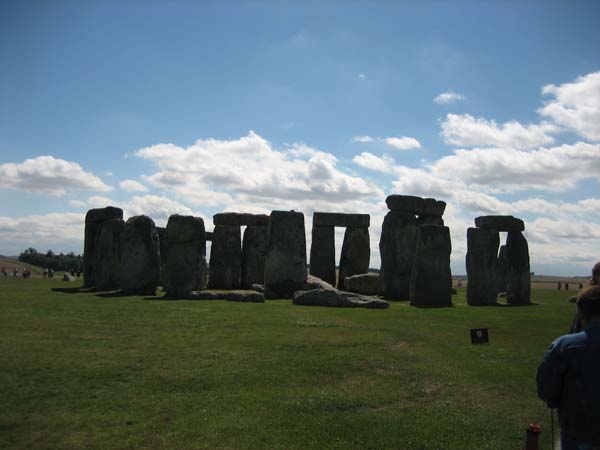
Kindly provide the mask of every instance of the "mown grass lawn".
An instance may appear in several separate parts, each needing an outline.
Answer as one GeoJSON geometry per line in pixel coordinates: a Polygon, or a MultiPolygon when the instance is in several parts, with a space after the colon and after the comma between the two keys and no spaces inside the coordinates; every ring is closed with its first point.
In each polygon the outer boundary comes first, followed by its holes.
{"type": "Polygon", "coordinates": [[[269,301],[264,304],[243,304],[221,301],[166,301],[159,298],[101,296],[97,293],[61,292],[50,289],[77,286],[58,280],[0,278],[0,449],[454,449],[520,449],[526,424],[542,417],[542,448],[550,448],[548,412],[535,395],[535,370],[550,341],[568,329],[574,309],[562,291],[533,290],[534,307],[466,307],[464,289],[454,298],[455,308],[418,309],[394,302],[389,310],[360,310],[293,306],[289,300],[269,301]],[[489,327],[491,345],[470,345],[469,328],[489,327]]]}

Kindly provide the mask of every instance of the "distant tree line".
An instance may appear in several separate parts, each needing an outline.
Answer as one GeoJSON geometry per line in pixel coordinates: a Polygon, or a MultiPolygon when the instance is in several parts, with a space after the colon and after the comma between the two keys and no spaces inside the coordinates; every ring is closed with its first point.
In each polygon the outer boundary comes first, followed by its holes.
{"type": "Polygon", "coordinates": [[[83,259],[82,255],[77,255],[73,252],[56,254],[51,250],[49,250],[45,253],[40,253],[34,248],[28,248],[18,256],[19,261],[44,268],[50,268],[54,270],[63,271],[71,270],[72,269],[82,271],[83,269],[83,259]]]}

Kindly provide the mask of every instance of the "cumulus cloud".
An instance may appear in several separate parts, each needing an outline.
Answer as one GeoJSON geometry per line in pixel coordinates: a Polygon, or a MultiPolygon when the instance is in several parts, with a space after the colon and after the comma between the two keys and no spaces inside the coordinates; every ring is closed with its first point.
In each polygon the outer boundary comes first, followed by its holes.
{"type": "Polygon", "coordinates": [[[553,143],[555,139],[549,134],[557,131],[556,126],[547,123],[526,125],[513,121],[498,125],[494,120],[488,120],[481,118],[476,118],[468,114],[448,114],[441,125],[441,134],[447,144],[458,146],[473,147],[480,146],[484,147],[489,146],[507,147],[521,149],[531,148],[553,143]]]}
{"type": "Polygon", "coordinates": [[[440,94],[433,99],[435,103],[444,105],[454,103],[461,100],[463,100],[466,98],[462,94],[456,93],[451,90],[449,90],[440,94]]]}
{"type": "Polygon", "coordinates": [[[40,251],[45,251],[49,249],[61,252],[73,251],[79,254],[82,250],[83,246],[84,222],[85,218],[83,213],[52,213],[43,215],[29,215],[21,217],[0,217],[0,234],[3,240],[2,253],[15,255],[20,253],[30,246],[40,251]]]}
{"type": "Polygon", "coordinates": [[[543,116],[550,118],[559,124],[567,127],[587,139],[595,141],[600,141],[600,71],[579,77],[573,82],[560,85],[549,84],[542,88],[542,94],[547,95],[553,95],[553,99],[545,103],[546,104],[537,111],[543,116]]]}
{"type": "Polygon", "coordinates": [[[351,139],[352,142],[366,143],[373,142],[374,140],[374,138],[370,136],[366,135],[362,135],[364,136],[356,136],[351,139]]]}
{"type": "Polygon", "coordinates": [[[128,192],[145,192],[149,189],[140,182],[133,180],[126,179],[128,180],[124,180],[119,183],[120,188],[128,192]]]}
{"type": "Polygon", "coordinates": [[[404,137],[389,137],[384,139],[384,142],[389,146],[399,150],[408,150],[421,148],[421,144],[416,138],[410,137],[402,136],[404,137]]]}
{"type": "Polygon", "coordinates": [[[295,144],[283,150],[275,149],[271,143],[254,132],[250,132],[247,136],[231,140],[201,139],[185,149],[172,144],[159,144],[136,151],[136,156],[152,161],[158,171],[144,179],[149,183],[172,192],[177,196],[196,206],[210,206],[253,203],[260,207],[275,209],[288,202],[293,203],[298,209],[316,204],[341,204],[346,201],[364,200],[384,195],[382,189],[373,183],[359,177],[350,175],[338,167],[339,161],[334,155],[300,144],[295,144]]]}
{"type": "Polygon", "coordinates": [[[77,189],[100,191],[108,191],[113,189],[104,183],[101,179],[89,172],[85,172],[79,164],[50,156],[42,156],[32,159],[28,159],[21,163],[8,163],[0,164],[0,188],[16,189],[31,192],[43,193],[58,196],[64,195],[67,191],[77,189]]]}
{"type": "Polygon", "coordinates": [[[377,142],[381,142],[395,149],[400,150],[408,150],[417,149],[421,148],[421,144],[416,138],[412,137],[405,136],[397,137],[373,137],[367,135],[363,136],[357,136],[352,138],[350,142],[366,143],[377,142]]]}

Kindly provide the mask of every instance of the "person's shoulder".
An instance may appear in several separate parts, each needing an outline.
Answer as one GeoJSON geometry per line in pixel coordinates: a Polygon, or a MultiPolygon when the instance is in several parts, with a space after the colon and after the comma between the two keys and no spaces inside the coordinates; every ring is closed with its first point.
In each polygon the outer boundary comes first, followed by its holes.
{"type": "Polygon", "coordinates": [[[582,345],[586,342],[587,338],[585,331],[583,331],[576,333],[568,334],[561,336],[554,341],[550,349],[555,349],[561,351],[574,347],[578,347],[582,345]]]}

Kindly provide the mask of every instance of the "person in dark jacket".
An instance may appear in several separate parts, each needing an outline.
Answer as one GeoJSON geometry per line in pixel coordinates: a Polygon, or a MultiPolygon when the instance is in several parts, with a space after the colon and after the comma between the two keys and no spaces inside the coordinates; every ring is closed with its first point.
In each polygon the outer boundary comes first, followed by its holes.
{"type": "Polygon", "coordinates": [[[537,372],[537,389],[538,397],[547,403],[550,408],[558,408],[559,421],[561,426],[561,450],[600,450],[600,286],[594,285],[585,288],[578,294],[577,305],[583,328],[581,332],[562,336],[554,341],[544,356],[537,372]]]}
{"type": "MultiPolygon", "coordinates": [[[[590,280],[589,285],[600,285],[600,262],[597,262],[594,266],[592,270],[592,276],[590,280]]],[[[570,330],[570,333],[577,333],[583,330],[579,314],[579,310],[577,310],[574,317],[570,330]]],[[[574,297],[572,301],[576,299],[576,297],[574,297]]]]}

